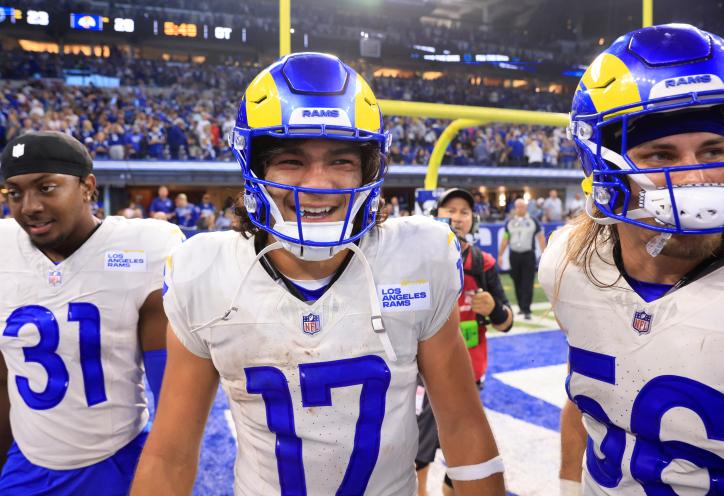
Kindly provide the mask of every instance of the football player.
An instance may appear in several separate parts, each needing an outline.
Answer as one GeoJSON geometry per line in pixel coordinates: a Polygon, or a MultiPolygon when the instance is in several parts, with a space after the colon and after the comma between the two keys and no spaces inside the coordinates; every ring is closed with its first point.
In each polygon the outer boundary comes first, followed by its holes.
{"type": "Polygon", "coordinates": [[[1,456],[0,495],[127,495],[136,464],[147,434],[148,412],[143,376],[144,368],[154,396],[158,397],[165,360],[165,318],[161,293],[164,260],[184,238],[177,227],[161,221],[108,218],[102,222],[92,216],[91,207],[96,185],[90,154],[80,142],[62,132],[31,132],[13,140],[3,150],[1,166],[13,219],[0,220],[0,350],[3,356],[0,365],[0,450],[1,456]]]}
{"type": "Polygon", "coordinates": [[[378,496],[414,495],[416,488],[414,462],[417,440],[415,401],[417,372],[422,372],[436,414],[451,478],[460,494],[503,494],[502,464],[480,402],[462,337],[456,301],[461,287],[462,270],[457,239],[446,225],[419,216],[383,221],[378,215],[387,140],[376,98],[363,78],[334,56],[314,53],[290,54],[261,72],[250,84],[241,103],[230,145],[242,168],[245,185],[240,232],[215,233],[191,239],[173,257],[167,272],[164,304],[172,331],[168,333],[169,363],[158,415],[140,462],[131,494],[151,496],[159,485],[176,494],[191,494],[203,430],[219,379],[228,397],[238,440],[234,489],[236,495],[368,494],[378,496]]]}
{"type": "MultiPolygon", "coordinates": [[[[618,38],[586,71],[574,96],[569,130],[582,162],[588,215],[556,233],[541,262],[539,275],[570,346],[567,392],[571,401],[564,409],[562,427],[563,453],[562,480],[580,479],[585,445],[582,491],[586,495],[620,495],[724,494],[724,368],[722,364],[724,307],[721,303],[723,283],[722,235],[724,223],[724,39],[683,23],[643,28],[618,38]]],[[[582,489],[566,481],[562,485],[571,495],[582,489]]]]}

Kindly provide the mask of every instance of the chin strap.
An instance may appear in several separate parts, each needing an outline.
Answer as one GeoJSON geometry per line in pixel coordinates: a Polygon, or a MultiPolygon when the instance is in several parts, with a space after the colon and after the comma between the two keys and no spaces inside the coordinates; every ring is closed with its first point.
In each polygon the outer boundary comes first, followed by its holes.
{"type": "MultiPolygon", "coordinates": [[[[373,274],[370,265],[363,252],[356,244],[351,244],[347,246],[357,257],[362,265],[364,272],[367,285],[371,316],[371,325],[372,329],[379,338],[383,347],[385,353],[391,362],[397,362],[397,357],[388,334],[385,329],[383,321],[376,287],[373,274]]],[[[256,262],[268,253],[274,250],[286,248],[281,242],[277,241],[267,246],[259,252],[242,277],[232,299],[229,308],[221,315],[199,326],[192,328],[191,331],[193,333],[222,321],[227,321],[231,319],[233,313],[237,312],[239,308],[236,303],[237,300],[251,271],[254,267],[256,262]]]]}
{"type": "Polygon", "coordinates": [[[388,334],[385,329],[383,322],[377,291],[372,271],[370,265],[361,249],[356,244],[350,244],[348,247],[354,252],[362,265],[365,273],[370,304],[372,329],[376,333],[380,340],[386,355],[393,362],[397,362],[397,357],[388,334]]]}
{"type": "MultiPolygon", "coordinates": [[[[585,210],[587,214],[595,223],[603,225],[609,225],[624,222],[618,219],[609,217],[599,217],[595,216],[593,210],[594,200],[592,195],[588,194],[586,197],[585,206],[585,210]]],[[[643,208],[638,208],[627,211],[627,218],[636,220],[640,219],[653,217],[654,216],[643,208]]]]}
{"type": "Polygon", "coordinates": [[[199,326],[192,328],[190,332],[194,333],[200,330],[213,325],[221,321],[227,321],[231,319],[232,314],[238,311],[238,307],[236,302],[252,269],[254,268],[256,262],[269,252],[283,247],[282,243],[278,242],[278,241],[267,246],[258,253],[253,261],[249,266],[241,279],[232,299],[229,307],[222,316],[217,317],[199,326]]]}

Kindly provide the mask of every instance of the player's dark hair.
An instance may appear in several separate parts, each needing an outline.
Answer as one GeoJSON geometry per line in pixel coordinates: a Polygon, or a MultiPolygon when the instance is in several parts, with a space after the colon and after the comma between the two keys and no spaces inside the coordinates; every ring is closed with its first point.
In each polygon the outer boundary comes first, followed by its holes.
{"type": "MultiPolygon", "coordinates": [[[[309,138],[290,138],[283,139],[267,136],[263,136],[254,139],[251,147],[252,153],[250,168],[259,178],[264,178],[269,164],[274,157],[284,152],[289,148],[298,146],[309,138]]],[[[379,177],[382,164],[379,146],[376,142],[350,142],[359,148],[362,167],[362,185],[368,184],[374,181],[379,177]]],[[[237,219],[232,228],[240,233],[246,238],[256,236],[261,230],[252,223],[244,205],[244,189],[236,197],[234,205],[234,212],[237,219]]],[[[384,222],[387,216],[384,212],[384,202],[381,198],[378,207],[375,225],[378,226],[384,222]]],[[[363,211],[359,211],[355,220],[353,232],[358,232],[361,228],[363,211]]]]}

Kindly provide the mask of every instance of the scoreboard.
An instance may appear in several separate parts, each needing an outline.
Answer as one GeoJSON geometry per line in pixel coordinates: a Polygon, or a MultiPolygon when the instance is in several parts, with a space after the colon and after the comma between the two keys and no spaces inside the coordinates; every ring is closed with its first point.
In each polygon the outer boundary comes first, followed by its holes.
{"type": "MultiPolygon", "coordinates": [[[[196,24],[192,23],[183,23],[177,24],[170,21],[165,21],[163,24],[163,34],[166,36],[174,36],[181,37],[196,38],[198,34],[198,28],[196,24]]],[[[157,31],[157,21],[154,21],[154,31],[157,31]]]]}
{"type": "Polygon", "coordinates": [[[70,12],[70,18],[66,17],[60,19],[58,15],[51,15],[48,11],[21,8],[10,6],[0,6],[0,26],[9,26],[37,28],[42,27],[54,26],[61,31],[70,30],[111,33],[126,35],[132,34],[149,37],[203,40],[225,42],[247,43],[247,31],[244,27],[236,29],[232,26],[202,23],[182,22],[161,17],[155,18],[150,14],[140,15],[136,18],[120,17],[109,17],[90,12],[70,12]]]}

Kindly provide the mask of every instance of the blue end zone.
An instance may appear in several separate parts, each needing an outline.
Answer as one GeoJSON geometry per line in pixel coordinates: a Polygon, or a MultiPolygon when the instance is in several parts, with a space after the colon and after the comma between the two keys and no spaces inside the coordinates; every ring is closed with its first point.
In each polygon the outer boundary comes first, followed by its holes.
{"type": "Polygon", "coordinates": [[[560,430],[560,408],[508,385],[495,378],[496,373],[555,365],[566,363],[568,350],[568,345],[562,332],[548,332],[531,333],[502,337],[488,340],[489,366],[483,391],[481,395],[486,408],[509,415],[526,422],[556,431],[560,430]]]}
{"type": "Polygon", "coordinates": [[[233,496],[233,470],[236,453],[236,446],[223,412],[228,409],[227,399],[223,391],[219,389],[210,414],[205,430],[204,439],[202,444],[200,461],[195,486],[193,492],[194,496],[233,496]]]}

